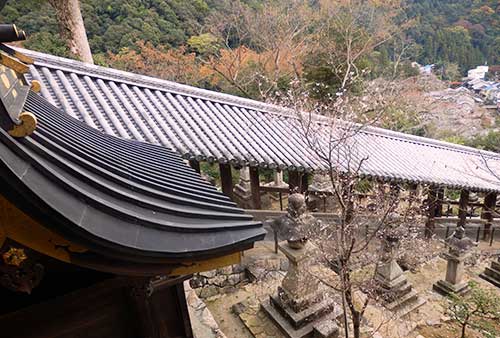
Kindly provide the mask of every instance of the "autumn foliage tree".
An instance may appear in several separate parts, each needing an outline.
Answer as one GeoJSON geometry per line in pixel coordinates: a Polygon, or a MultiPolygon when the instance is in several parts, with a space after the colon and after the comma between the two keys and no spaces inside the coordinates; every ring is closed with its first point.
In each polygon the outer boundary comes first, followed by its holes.
{"type": "Polygon", "coordinates": [[[175,49],[171,49],[163,46],[155,47],[150,43],[142,41],[137,41],[135,50],[131,48],[124,49],[118,54],[109,53],[108,63],[114,67],[121,69],[164,79],[190,85],[201,86],[207,75],[202,72],[199,63],[197,62],[195,53],[190,53],[186,51],[186,47],[182,47],[175,49]]]}
{"type": "Polygon", "coordinates": [[[305,1],[293,0],[294,1],[264,3],[261,7],[254,9],[244,6],[242,2],[236,1],[224,10],[213,13],[207,20],[207,27],[213,36],[217,37],[223,47],[217,52],[201,58],[205,71],[214,74],[213,80],[218,85],[229,89],[233,86],[233,91],[242,96],[265,99],[275,91],[283,87],[293,78],[301,73],[302,60],[309,47],[309,42],[312,36],[312,10],[305,1]]]}

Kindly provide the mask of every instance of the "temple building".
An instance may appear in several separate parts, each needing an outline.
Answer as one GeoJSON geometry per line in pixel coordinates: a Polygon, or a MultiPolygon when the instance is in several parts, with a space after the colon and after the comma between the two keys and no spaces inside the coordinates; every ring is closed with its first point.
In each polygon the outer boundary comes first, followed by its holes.
{"type": "MultiPolygon", "coordinates": [[[[175,153],[162,146],[108,135],[77,120],[36,92],[47,89],[46,84],[34,80],[29,71],[30,57],[0,43],[0,305],[1,337],[93,337],[97,338],[128,337],[193,337],[182,282],[194,273],[238,263],[242,252],[266,235],[261,223],[255,221],[226,196],[207,183],[175,153]]],[[[22,39],[24,34],[12,25],[0,25],[0,42],[8,42],[22,39]]],[[[89,110],[88,116],[97,112],[93,106],[89,110]]]]}

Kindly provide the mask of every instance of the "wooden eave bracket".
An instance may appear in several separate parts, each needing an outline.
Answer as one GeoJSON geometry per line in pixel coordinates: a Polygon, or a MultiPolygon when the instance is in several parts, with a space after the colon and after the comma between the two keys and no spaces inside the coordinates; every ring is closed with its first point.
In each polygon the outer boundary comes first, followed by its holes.
{"type": "Polygon", "coordinates": [[[21,74],[26,74],[29,70],[29,66],[17,59],[9,55],[4,53],[0,53],[0,63],[8,68],[12,69],[17,72],[21,74]]]}

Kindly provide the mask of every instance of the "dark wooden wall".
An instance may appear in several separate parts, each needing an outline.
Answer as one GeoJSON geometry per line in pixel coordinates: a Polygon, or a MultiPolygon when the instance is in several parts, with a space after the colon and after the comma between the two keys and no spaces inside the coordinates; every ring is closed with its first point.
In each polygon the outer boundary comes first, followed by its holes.
{"type": "MultiPolygon", "coordinates": [[[[192,335],[182,283],[182,279],[151,283],[146,279],[142,280],[114,277],[85,288],[8,313],[9,304],[0,301],[3,313],[0,317],[0,337],[18,338],[192,338],[192,335]]],[[[60,275],[63,280],[65,275],[60,275]]]]}

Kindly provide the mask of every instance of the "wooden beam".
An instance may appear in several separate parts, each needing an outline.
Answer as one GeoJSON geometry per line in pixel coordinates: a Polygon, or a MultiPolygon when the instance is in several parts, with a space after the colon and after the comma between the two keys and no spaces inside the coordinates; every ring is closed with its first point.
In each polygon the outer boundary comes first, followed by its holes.
{"type": "Polygon", "coordinates": [[[240,263],[241,259],[241,255],[239,251],[235,253],[229,254],[221,257],[213,258],[201,261],[191,262],[187,262],[184,264],[172,269],[168,275],[171,276],[189,275],[194,273],[212,270],[223,267],[240,263]]]}
{"type": "Polygon", "coordinates": [[[141,278],[134,281],[130,288],[130,298],[132,302],[135,316],[138,325],[138,329],[142,337],[155,338],[160,338],[157,325],[153,317],[153,313],[150,298],[153,291],[150,282],[150,278],[141,278]]]}
{"type": "Polygon", "coordinates": [[[192,159],[193,160],[189,160],[189,164],[192,169],[193,169],[198,173],[202,172],[200,170],[200,162],[196,160],[192,159]]]}
{"type": "Polygon", "coordinates": [[[485,240],[490,236],[491,232],[491,228],[493,219],[493,215],[495,210],[497,198],[497,193],[493,192],[492,192],[485,194],[484,201],[483,210],[481,216],[481,218],[485,220],[486,222],[484,226],[483,235],[483,240],[485,240]]]}
{"type": "Polygon", "coordinates": [[[222,188],[222,192],[227,196],[232,199],[233,199],[233,187],[232,174],[231,167],[229,163],[220,163],[219,166],[220,172],[220,176],[222,188]]]}
{"type": "Polygon", "coordinates": [[[85,253],[87,249],[68,240],[44,227],[17,208],[2,196],[0,196],[0,242],[2,242],[2,238],[10,238],[19,243],[36,251],[56,259],[69,263],[71,263],[71,253],[85,253]]]}
{"type": "Polygon", "coordinates": [[[459,202],[458,218],[459,218],[457,225],[459,227],[465,227],[466,223],[467,211],[469,199],[469,191],[465,189],[464,188],[461,192],[459,202]]]}
{"type": "Polygon", "coordinates": [[[250,181],[251,191],[253,206],[254,209],[261,209],[260,187],[260,183],[259,172],[258,167],[251,167],[249,168],[250,176],[250,181]]]}

